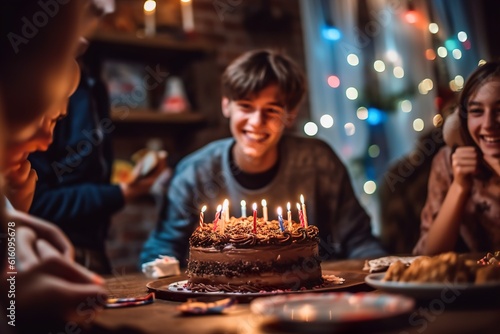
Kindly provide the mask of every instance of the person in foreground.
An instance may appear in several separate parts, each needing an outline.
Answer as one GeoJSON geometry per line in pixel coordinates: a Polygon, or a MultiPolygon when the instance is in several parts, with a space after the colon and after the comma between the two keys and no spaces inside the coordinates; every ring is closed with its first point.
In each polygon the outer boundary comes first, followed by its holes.
{"type": "Polygon", "coordinates": [[[461,93],[459,103],[459,127],[454,130],[461,132],[464,144],[455,148],[443,147],[434,159],[428,185],[428,196],[421,217],[421,236],[414,250],[415,254],[432,255],[449,251],[468,252],[500,250],[500,95],[500,62],[488,62],[475,70],[470,76],[461,93]]]}
{"type": "Polygon", "coordinates": [[[0,328],[17,333],[36,333],[55,330],[59,332],[90,322],[106,297],[107,292],[103,285],[103,279],[73,262],[73,248],[66,236],[54,225],[14,209],[3,195],[4,188],[11,192],[15,187],[14,183],[4,187],[3,176],[9,173],[10,181],[18,180],[20,184],[28,183],[33,188],[22,187],[22,194],[15,193],[16,203],[23,205],[31,201],[30,189],[34,188],[35,175],[26,161],[27,153],[49,142],[55,121],[65,112],[65,106],[78,81],[78,67],[74,60],[79,37],[86,34],[90,0],[74,0],[64,4],[54,3],[58,11],[37,34],[28,40],[11,34],[21,33],[27,18],[32,18],[41,11],[40,3],[34,0],[20,1],[3,1],[0,5],[0,32],[0,154],[0,178],[2,182],[0,198],[0,226],[1,242],[0,263],[1,267],[0,282],[1,291],[0,302],[2,309],[0,328]],[[9,280],[15,275],[15,299],[7,293],[11,288],[9,280]],[[15,239],[15,252],[7,253],[7,247],[11,245],[15,239]],[[14,317],[9,309],[14,301],[15,305],[14,317]],[[98,301],[89,304],[92,299],[98,301]]]}
{"type": "Polygon", "coordinates": [[[209,206],[205,217],[213,217],[217,206],[227,198],[231,215],[240,217],[240,201],[245,200],[248,205],[266,199],[269,207],[269,219],[275,219],[276,206],[285,207],[288,201],[294,206],[302,193],[305,198],[309,224],[317,225],[320,232],[320,255],[324,258],[350,258],[373,257],[385,254],[371,233],[370,219],[355,197],[346,168],[328,145],[317,139],[301,138],[284,134],[285,129],[292,125],[305,91],[304,75],[297,65],[285,55],[271,50],[255,50],[244,54],[230,64],[222,75],[222,112],[229,120],[232,137],[214,142],[185,158],[178,164],[168,191],[166,205],[157,227],[145,244],[141,257],[142,263],[153,260],[159,255],[175,256],[183,265],[187,257],[189,236],[198,225],[200,209],[203,205],[209,206]]]}
{"type": "Polygon", "coordinates": [[[56,125],[53,132],[53,142],[47,150],[31,153],[28,158],[37,174],[38,179],[29,213],[55,223],[66,233],[75,247],[76,261],[99,274],[112,274],[111,266],[105,247],[112,216],[135,199],[148,195],[155,181],[166,171],[165,151],[156,152],[157,164],[147,175],[141,177],[140,172],[145,159],[140,160],[135,167],[130,180],[123,181],[118,184],[111,184],[111,175],[114,156],[112,148],[112,133],[115,128],[111,121],[109,111],[110,107],[108,95],[104,82],[92,76],[83,68],[77,90],[70,98],[67,110],[67,116],[56,125]]]}

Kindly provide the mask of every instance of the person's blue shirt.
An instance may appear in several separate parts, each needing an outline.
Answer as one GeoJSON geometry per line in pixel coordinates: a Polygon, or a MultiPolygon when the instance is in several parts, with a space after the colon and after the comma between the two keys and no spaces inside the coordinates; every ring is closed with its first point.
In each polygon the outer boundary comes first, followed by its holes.
{"type": "Polygon", "coordinates": [[[111,216],[123,207],[125,203],[120,186],[110,184],[111,169],[113,159],[111,137],[114,128],[109,115],[109,104],[107,92],[102,82],[90,79],[82,74],[82,79],[76,92],[71,96],[66,117],[55,126],[53,143],[46,152],[37,152],[30,155],[29,160],[39,176],[30,213],[55,223],[66,233],[75,246],[94,250],[103,251],[111,216]]]}

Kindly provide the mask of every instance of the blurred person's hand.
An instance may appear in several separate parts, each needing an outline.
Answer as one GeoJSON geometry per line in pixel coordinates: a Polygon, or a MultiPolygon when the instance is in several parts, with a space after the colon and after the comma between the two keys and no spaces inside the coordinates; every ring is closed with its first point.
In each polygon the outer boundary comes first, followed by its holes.
{"type": "MultiPolygon", "coordinates": [[[[47,240],[36,238],[30,240],[31,244],[25,245],[23,239],[17,241],[17,249],[35,247],[31,250],[36,253],[38,262],[30,264],[30,266],[21,265],[16,276],[16,307],[17,323],[21,329],[26,328],[31,330],[33,325],[37,325],[36,330],[57,328],[60,323],[62,327],[65,322],[71,321],[77,324],[84,324],[90,322],[106,301],[107,295],[103,279],[76,263],[64,257],[47,240]]],[[[31,235],[33,231],[26,227],[19,227],[18,232],[23,235],[31,235]]],[[[6,281],[5,277],[2,281],[6,281]]]]}
{"type": "Polygon", "coordinates": [[[7,220],[15,223],[16,227],[17,241],[16,256],[28,266],[31,266],[38,262],[38,258],[34,244],[37,238],[43,239],[50,243],[54,249],[58,251],[60,255],[70,261],[73,261],[74,255],[74,249],[71,243],[64,233],[55,225],[38,218],[14,209],[10,209],[6,211],[7,220]],[[20,227],[26,227],[30,230],[21,230],[20,227]],[[19,247],[19,245],[25,245],[26,247],[19,247]]]}
{"type": "Polygon", "coordinates": [[[35,170],[31,168],[31,164],[28,159],[20,163],[18,168],[12,169],[6,174],[5,178],[7,186],[6,189],[6,195],[10,202],[16,209],[27,213],[33,200],[37,179],[37,175],[35,170]]]}
{"type": "Polygon", "coordinates": [[[134,168],[129,182],[122,182],[120,184],[126,203],[145,195],[151,194],[152,186],[158,183],[158,179],[164,179],[166,174],[170,175],[166,160],[167,152],[163,151],[153,152],[155,151],[151,151],[138,162],[134,168]]]}
{"type": "Polygon", "coordinates": [[[472,146],[460,146],[462,147],[457,147],[455,151],[452,155],[453,182],[459,185],[464,191],[469,191],[472,185],[472,176],[477,172],[478,166],[478,161],[479,157],[476,148],[472,146]]]}

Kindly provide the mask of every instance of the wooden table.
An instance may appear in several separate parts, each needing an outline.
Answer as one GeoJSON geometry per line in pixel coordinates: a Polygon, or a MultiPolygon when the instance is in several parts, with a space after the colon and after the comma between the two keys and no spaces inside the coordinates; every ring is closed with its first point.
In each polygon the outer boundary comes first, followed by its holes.
{"type": "MultiPolygon", "coordinates": [[[[158,299],[153,304],[135,307],[116,309],[107,309],[97,314],[90,328],[90,333],[228,333],[254,333],[258,334],[283,332],[279,329],[266,326],[258,316],[254,316],[250,313],[248,304],[238,304],[229,312],[223,315],[183,316],[175,308],[181,303],[158,299]]],[[[485,305],[481,303],[464,305],[448,304],[443,308],[435,301],[429,301],[417,305],[413,313],[409,314],[383,322],[376,323],[368,328],[364,328],[363,332],[379,332],[399,334],[406,333],[499,333],[500,317],[500,303],[485,305]]],[[[151,280],[136,272],[135,274],[117,275],[106,282],[112,297],[121,297],[142,296],[147,293],[146,284],[151,280]]],[[[357,273],[362,273],[363,261],[357,260],[342,261],[326,263],[322,265],[324,269],[357,273]]],[[[371,290],[365,284],[364,290],[371,290]]],[[[492,298],[500,299],[500,296],[492,296],[492,298]]]]}

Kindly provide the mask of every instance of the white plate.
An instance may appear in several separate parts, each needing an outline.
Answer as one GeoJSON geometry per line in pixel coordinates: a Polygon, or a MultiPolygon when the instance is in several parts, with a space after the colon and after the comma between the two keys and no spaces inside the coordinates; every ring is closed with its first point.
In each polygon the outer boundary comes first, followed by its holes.
{"type": "Polygon", "coordinates": [[[365,281],[368,285],[385,292],[402,294],[419,299],[432,299],[436,298],[451,302],[459,298],[472,298],[479,299],[485,296],[498,295],[500,292],[500,282],[490,282],[481,284],[469,283],[460,283],[454,284],[449,282],[439,283],[400,282],[390,281],[381,281],[386,273],[371,274],[365,277],[365,281]]]}
{"type": "Polygon", "coordinates": [[[358,326],[364,323],[370,323],[408,313],[414,309],[414,299],[402,296],[379,293],[365,293],[333,292],[331,293],[311,293],[300,295],[284,295],[254,299],[250,305],[250,309],[254,316],[263,317],[267,322],[279,324],[295,331],[301,332],[305,331],[312,332],[322,331],[326,329],[330,330],[335,327],[358,326]]]}

